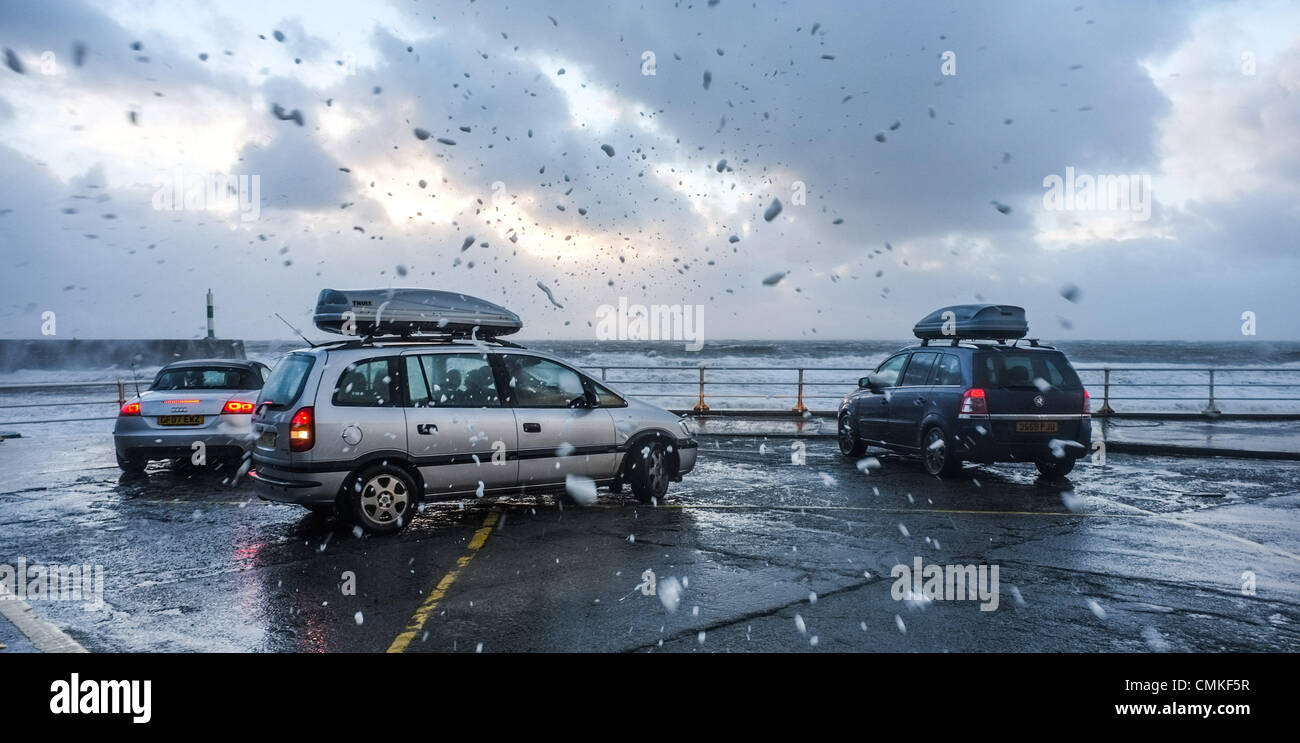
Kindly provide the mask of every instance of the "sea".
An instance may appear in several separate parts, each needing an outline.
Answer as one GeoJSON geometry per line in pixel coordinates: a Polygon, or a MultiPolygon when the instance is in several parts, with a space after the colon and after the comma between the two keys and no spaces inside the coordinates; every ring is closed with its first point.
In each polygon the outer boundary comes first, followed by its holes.
{"type": "MultiPolygon", "coordinates": [[[[711,410],[740,409],[790,410],[799,404],[801,369],[803,406],[815,410],[833,410],[843,395],[855,388],[857,381],[897,349],[915,342],[909,339],[849,341],[813,340],[729,340],[706,342],[700,351],[689,351],[679,342],[591,341],[522,341],[523,345],[567,359],[623,394],[640,397],[670,409],[689,409],[699,404],[701,373],[704,377],[704,400],[711,410]]],[[[1114,410],[1134,412],[1194,412],[1207,408],[1210,396],[1210,369],[1214,369],[1215,408],[1223,412],[1300,412],[1300,342],[1245,340],[1237,341],[1071,341],[1054,344],[1068,355],[1092,395],[1094,411],[1107,401],[1114,410]]],[[[94,359],[81,359],[60,370],[20,370],[0,375],[0,385],[123,381],[128,389],[151,378],[155,368],[126,369],[96,366],[94,359]]],[[[273,365],[288,352],[304,346],[301,340],[245,341],[246,356],[273,365]]],[[[18,393],[0,391],[0,404],[17,401],[18,393]]]]}

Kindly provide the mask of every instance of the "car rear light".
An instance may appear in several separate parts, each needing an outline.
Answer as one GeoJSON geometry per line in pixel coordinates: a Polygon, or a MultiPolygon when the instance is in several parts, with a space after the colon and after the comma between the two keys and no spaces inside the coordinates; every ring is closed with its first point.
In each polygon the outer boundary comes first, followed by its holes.
{"type": "Polygon", "coordinates": [[[120,410],[120,416],[137,416],[141,415],[141,404],[138,402],[128,402],[123,405],[120,410]]]}
{"type": "Polygon", "coordinates": [[[251,414],[255,408],[255,403],[235,400],[230,400],[223,406],[222,414],[251,414]]]}
{"type": "Polygon", "coordinates": [[[314,444],[314,409],[310,407],[304,407],[297,411],[292,418],[290,426],[290,452],[304,452],[310,450],[314,444]]]}
{"type": "Polygon", "coordinates": [[[1083,409],[1082,413],[1086,416],[1090,416],[1090,396],[1089,392],[1085,388],[1083,396],[1083,409]]]}
{"type": "Polygon", "coordinates": [[[965,391],[961,402],[960,413],[966,415],[987,415],[988,411],[986,395],[984,390],[980,388],[973,388],[965,391]]]}

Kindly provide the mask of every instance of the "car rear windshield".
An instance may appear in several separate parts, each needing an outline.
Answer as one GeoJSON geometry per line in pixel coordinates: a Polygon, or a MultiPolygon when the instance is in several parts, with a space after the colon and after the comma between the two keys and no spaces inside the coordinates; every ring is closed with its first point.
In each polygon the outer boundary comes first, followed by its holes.
{"type": "Polygon", "coordinates": [[[293,404],[298,400],[315,359],[307,354],[292,354],[282,359],[275,367],[259,395],[258,404],[267,403],[273,408],[284,408],[293,404]]]}
{"type": "Polygon", "coordinates": [[[262,385],[262,379],[255,371],[246,368],[219,366],[206,367],[193,366],[163,370],[154,382],[150,389],[163,391],[184,390],[250,390],[259,389],[262,385]]]}
{"type": "Polygon", "coordinates": [[[977,387],[1060,389],[1080,389],[1082,385],[1076,373],[1062,353],[1025,351],[1021,352],[993,352],[975,355],[974,382],[977,387]]]}

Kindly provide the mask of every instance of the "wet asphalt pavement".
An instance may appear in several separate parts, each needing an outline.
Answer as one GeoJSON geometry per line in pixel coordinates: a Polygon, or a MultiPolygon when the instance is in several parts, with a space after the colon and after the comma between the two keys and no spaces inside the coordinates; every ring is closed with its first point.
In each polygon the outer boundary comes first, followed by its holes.
{"type": "MultiPolygon", "coordinates": [[[[90,423],[31,426],[0,446],[0,563],[99,564],[105,569],[105,606],[29,600],[36,614],[60,627],[91,651],[600,651],[754,652],[759,651],[1295,651],[1300,644],[1300,463],[1111,454],[1103,466],[1081,464],[1064,484],[1041,481],[1032,466],[985,466],[946,482],[927,477],[914,462],[887,457],[866,473],[840,457],[832,438],[807,439],[805,464],[792,464],[790,438],[703,437],[698,466],[659,508],[603,492],[594,506],[559,505],[550,496],[432,504],[396,537],[359,537],[350,527],[293,507],[261,503],[248,483],[230,484],[230,474],[154,465],[142,479],[122,478],[113,463],[110,435],[83,433],[90,423]],[[999,605],[984,613],[976,601],[895,601],[891,568],[918,558],[929,564],[987,564],[999,566],[999,605]],[[1246,572],[1254,573],[1255,595],[1243,593],[1246,572]],[[355,595],[344,595],[349,573],[355,574],[355,595]]],[[[0,653],[33,649],[0,617],[0,653]]]]}

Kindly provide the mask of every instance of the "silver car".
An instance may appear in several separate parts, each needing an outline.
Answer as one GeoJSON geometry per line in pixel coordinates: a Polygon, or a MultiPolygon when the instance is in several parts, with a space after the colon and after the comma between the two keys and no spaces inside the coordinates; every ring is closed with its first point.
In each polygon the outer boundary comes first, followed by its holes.
{"type": "Polygon", "coordinates": [[[342,515],[372,533],[394,533],[408,524],[419,500],[551,491],[581,501],[594,499],[597,486],[619,492],[626,484],[641,502],[662,501],[669,484],[693,469],[698,448],[685,421],[661,408],[629,398],[554,357],[508,344],[352,340],[294,352],[279,361],[260,395],[252,422],[257,437],[250,474],[264,498],[342,515]]]}
{"type": "Polygon", "coordinates": [[[118,467],[129,473],[141,473],[151,459],[183,459],[199,464],[241,459],[251,446],[251,417],[258,394],[269,374],[269,366],[255,361],[211,359],[178,362],[166,365],[157,373],[147,390],[125,402],[114,425],[114,440],[118,467]]]}

